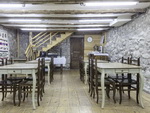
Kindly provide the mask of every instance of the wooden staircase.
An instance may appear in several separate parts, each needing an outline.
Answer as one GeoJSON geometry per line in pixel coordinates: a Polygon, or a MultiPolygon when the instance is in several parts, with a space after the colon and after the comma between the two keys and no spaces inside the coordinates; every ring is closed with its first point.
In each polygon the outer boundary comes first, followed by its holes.
{"type": "Polygon", "coordinates": [[[29,36],[29,38],[30,42],[25,52],[26,58],[30,60],[33,59],[34,59],[39,56],[40,51],[47,51],[51,49],[53,47],[57,45],[63,41],[64,40],[71,36],[74,33],[72,32],[41,32],[39,33],[33,37],[31,36],[33,35],[29,36]]]}
{"type": "Polygon", "coordinates": [[[60,43],[64,40],[71,36],[73,32],[65,32],[64,34],[60,34],[60,37],[56,37],[56,40],[51,41],[51,43],[48,43],[47,46],[42,48],[42,51],[46,51],[50,49],[60,43]]]}

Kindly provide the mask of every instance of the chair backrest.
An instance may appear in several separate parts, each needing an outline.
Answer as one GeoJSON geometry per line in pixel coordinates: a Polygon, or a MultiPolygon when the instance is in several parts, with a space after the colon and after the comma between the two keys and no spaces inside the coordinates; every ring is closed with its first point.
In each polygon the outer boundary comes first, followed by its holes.
{"type": "MultiPolygon", "coordinates": [[[[50,73],[51,79],[52,79],[53,79],[54,69],[54,57],[51,57],[51,60],[49,65],[50,69],[50,73]]],[[[52,80],[51,80],[51,81],[52,81],[52,80]]]]}
{"type": "Polygon", "coordinates": [[[95,56],[97,60],[102,60],[109,61],[109,59],[110,61],[109,56],[104,56],[98,55],[94,55],[94,58],[95,56]]]}
{"type": "Polygon", "coordinates": [[[98,80],[99,76],[98,78],[99,74],[97,68],[97,60],[99,60],[99,56],[93,56],[95,57],[91,60],[93,60],[92,64],[93,62],[92,67],[92,72],[93,70],[92,74],[93,74],[91,78],[93,79],[92,82],[93,80],[93,85],[94,83],[97,88],[98,86],[98,82],[99,78],[98,80]]]}
{"type": "Polygon", "coordinates": [[[80,57],[79,60],[79,68],[80,74],[84,74],[85,70],[84,69],[84,64],[83,57],[80,57]]]}
{"type": "Polygon", "coordinates": [[[130,64],[130,58],[128,57],[126,58],[122,57],[121,63],[128,64],[130,64]]]}
{"type": "Polygon", "coordinates": [[[87,68],[88,81],[90,84],[92,82],[93,76],[92,77],[93,73],[93,61],[94,57],[93,54],[89,54],[88,57],[88,70],[87,68]]]}
{"type": "Polygon", "coordinates": [[[11,57],[10,59],[6,58],[5,61],[5,65],[8,65],[13,64],[13,59],[11,57]]]}
{"type": "Polygon", "coordinates": [[[4,58],[0,59],[0,66],[3,66],[4,64],[4,59],[2,59],[4,58]]]}
{"type": "Polygon", "coordinates": [[[43,79],[43,61],[42,60],[44,59],[38,59],[38,66],[37,79],[37,84],[40,85],[43,79]]]}
{"type": "Polygon", "coordinates": [[[54,69],[54,57],[51,57],[50,66],[50,71],[53,71],[54,69]]]}
{"type": "Polygon", "coordinates": [[[92,69],[94,56],[93,54],[89,54],[88,59],[89,60],[88,63],[89,63],[88,66],[89,72],[89,76],[92,75],[93,70],[92,69]]]}
{"type": "Polygon", "coordinates": [[[131,57],[130,60],[130,64],[140,66],[140,57],[136,59],[131,57]]]}

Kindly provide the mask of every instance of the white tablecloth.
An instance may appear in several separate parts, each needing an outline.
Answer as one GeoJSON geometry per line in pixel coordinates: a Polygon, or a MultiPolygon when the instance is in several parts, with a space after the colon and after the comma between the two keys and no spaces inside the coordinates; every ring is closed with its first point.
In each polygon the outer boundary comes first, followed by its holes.
{"type": "MultiPolygon", "coordinates": [[[[66,60],[65,56],[60,57],[59,55],[58,57],[54,58],[54,64],[58,66],[62,64],[64,67],[66,64],[66,60]]],[[[45,61],[50,61],[52,59],[49,57],[45,57],[45,61]]],[[[38,60],[38,59],[39,58],[35,59],[38,60]]]]}
{"type": "Polygon", "coordinates": [[[89,54],[93,54],[97,56],[109,56],[109,54],[107,53],[101,53],[97,51],[93,51],[88,53],[89,54]]]}
{"type": "Polygon", "coordinates": [[[60,57],[54,58],[54,64],[58,65],[62,64],[64,67],[66,64],[66,58],[64,56],[60,57]]]}

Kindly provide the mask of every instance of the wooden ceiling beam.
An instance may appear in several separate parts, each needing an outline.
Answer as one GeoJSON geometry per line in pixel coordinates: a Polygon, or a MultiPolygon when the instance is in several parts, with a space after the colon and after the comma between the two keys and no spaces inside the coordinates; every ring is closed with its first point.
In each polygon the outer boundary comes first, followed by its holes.
{"type": "MultiPolygon", "coordinates": [[[[55,20],[69,20],[67,21],[71,20],[75,20],[88,19],[96,19],[94,20],[99,19],[116,19],[117,17],[118,16],[114,17],[46,17],[42,16],[44,17],[38,17],[38,19],[46,20],[50,21],[50,20],[54,21],[55,20]]],[[[37,17],[0,17],[0,21],[2,19],[37,19],[37,17]]]]}
{"type": "MultiPolygon", "coordinates": [[[[75,24],[67,23],[45,23],[44,24],[45,24],[48,25],[97,25],[97,23],[93,24],[94,23],[73,23],[75,24]]],[[[41,25],[39,24],[43,25],[43,24],[43,23],[17,23],[14,22],[13,24],[13,22],[9,23],[4,22],[3,24],[8,24],[12,25],[10,24],[14,25],[15,24],[20,25],[24,24],[22,25],[32,25],[30,24],[34,25],[38,25],[36,24],[41,25]]],[[[107,25],[109,24],[103,23],[99,24],[102,25],[107,25]]]]}
{"type": "MultiPolygon", "coordinates": [[[[58,4],[56,3],[67,4],[73,4],[85,2],[91,2],[96,1],[100,2],[101,1],[105,1],[103,0],[1,0],[1,3],[9,3],[7,2],[12,3],[34,3],[32,4],[36,3],[35,4],[50,3],[55,3],[58,4]]],[[[134,0],[104,0],[107,1],[132,1],[134,0]]],[[[149,2],[149,0],[136,0],[134,1],[142,2],[149,2]]]]}
{"type": "Polygon", "coordinates": [[[117,14],[122,13],[142,13],[146,12],[146,9],[117,9],[111,10],[113,9],[110,9],[106,10],[0,10],[0,14],[99,14],[114,13],[119,13],[117,14]]]}

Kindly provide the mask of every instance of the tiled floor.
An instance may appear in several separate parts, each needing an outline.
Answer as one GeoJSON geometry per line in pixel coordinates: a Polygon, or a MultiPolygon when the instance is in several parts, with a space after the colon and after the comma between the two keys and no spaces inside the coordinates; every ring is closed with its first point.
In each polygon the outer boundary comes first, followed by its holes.
{"type": "MultiPolygon", "coordinates": [[[[128,100],[128,98],[126,94],[123,95],[123,100],[121,105],[117,104],[119,103],[114,104],[112,98],[110,99],[109,100],[106,96],[106,101],[105,108],[101,109],[100,105],[101,105],[99,100],[99,104],[96,104],[95,100],[94,100],[89,96],[88,91],[88,86],[82,83],[79,79],[79,74],[78,70],[67,70],[69,71],[64,71],[62,75],[59,74],[61,73],[55,73],[54,76],[54,80],[52,84],[50,86],[46,85],[44,97],[40,104],[42,105],[36,108],[38,109],[34,110],[32,109],[31,96],[26,99],[25,102],[22,102],[20,107],[16,106],[13,106],[12,100],[12,96],[10,93],[5,100],[6,101],[0,102],[0,113],[150,113],[150,95],[145,93],[144,94],[143,99],[144,97],[144,101],[145,109],[144,109],[137,105],[134,98],[130,100],[128,100]]],[[[132,97],[134,97],[135,93],[132,93],[132,97]]]]}

